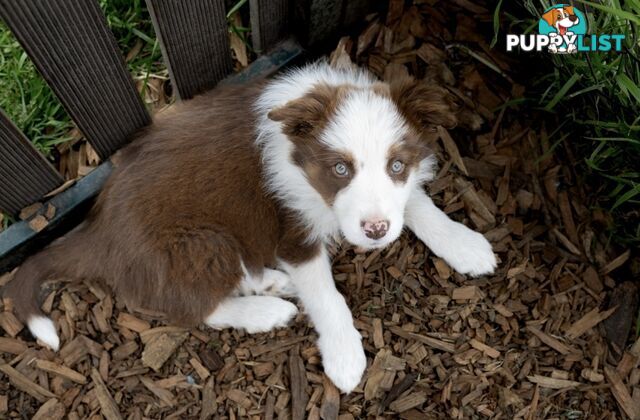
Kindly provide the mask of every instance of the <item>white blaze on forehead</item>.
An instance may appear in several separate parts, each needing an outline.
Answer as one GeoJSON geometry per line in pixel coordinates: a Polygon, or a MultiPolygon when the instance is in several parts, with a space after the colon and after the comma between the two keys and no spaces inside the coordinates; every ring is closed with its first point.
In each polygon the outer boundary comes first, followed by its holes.
{"type": "Polygon", "coordinates": [[[349,184],[338,192],[333,206],[342,233],[349,242],[367,248],[385,246],[396,238],[400,233],[404,224],[403,219],[404,207],[411,188],[417,177],[414,173],[409,173],[406,182],[394,182],[388,171],[388,164],[391,157],[390,152],[394,145],[401,144],[409,129],[407,124],[395,105],[389,98],[375,93],[370,90],[358,89],[346,94],[337,105],[336,111],[330,118],[321,140],[333,149],[347,152],[352,157],[355,168],[355,173],[349,184]],[[389,228],[385,236],[376,241],[366,236],[361,224],[368,221],[384,221],[389,228]]]}
{"type": "Polygon", "coordinates": [[[387,160],[390,148],[401,141],[407,130],[406,124],[395,105],[389,98],[376,94],[370,90],[358,89],[350,92],[339,103],[335,113],[330,119],[326,129],[322,136],[321,140],[333,149],[350,152],[354,158],[358,168],[365,162],[379,165],[379,159],[387,160]]]}

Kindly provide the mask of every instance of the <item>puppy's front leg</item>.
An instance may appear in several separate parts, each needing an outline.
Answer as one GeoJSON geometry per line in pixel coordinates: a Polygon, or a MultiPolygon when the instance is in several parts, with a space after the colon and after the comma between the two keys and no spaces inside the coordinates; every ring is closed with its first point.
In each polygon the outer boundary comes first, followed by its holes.
{"type": "Polygon", "coordinates": [[[492,273],[497,264],[491,245],[483,235],[468,228],[464,225],[450,219],[446,214],[436,207],[431,199],[421,187],[413,190],[407,204],[405,216],[407,226],[437,255],[442,258],[454,269],[460,273],[475,276],[492,273]]]}
{"type": "Polygon", "coordinates": [[[349,393],[359,384],[366,365],[366,359],[361,341],[361,336],[354,326],[351,312],[347,306],[344,298],[335,287],[328,255],[323,247],[320,253],[310,261],[296,265],[283,264],[283,268],[289,273],[305,310],[314,324],[319,335],[318,344],[323,361],[325,373],[342,392],[349,393]]]}

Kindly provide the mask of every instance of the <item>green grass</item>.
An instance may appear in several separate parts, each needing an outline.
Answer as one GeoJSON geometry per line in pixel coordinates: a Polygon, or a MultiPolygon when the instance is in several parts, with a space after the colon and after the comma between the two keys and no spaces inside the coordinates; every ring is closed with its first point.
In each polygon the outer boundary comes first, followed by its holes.
{"type": "MultiPolygon", "coordinates": [[[[640,201],[640,49],[638,45],[638,33],[640,21],[640,0],[621,1],[617,0],[603,0],[596,3],[583,0],[576,0],[574,5],[587,14],[589,21],[589,33],[604,34],[624,33],[623,53],[607,52],[594,52],[565,55],[539,54],[536,59],[548,60],[548,71],[544,74],[535,75],[533,86],[528,86],[527,103],[546,113],[565,116],[559,120],[565,123],[556,135],[558,139],[571,139],[571,144],[581,161],[580,169],[589,185],[598,196],[595,204],[612,213],[616,226],[610,231],[612,238],[627,244],[640,244],[640,227],[638,212],[640,201]]],[[[522,3],[528,13],[519,14],[513,9],[499,11],[500,1],[494,13],[494,32],[535,33],[541,12],[555,3],[544,0],[528,0],[522,3]],[[503,15],[502,26],[498,20],[503,15]]]]}
{"type": "Polygon", "coordinates": [[[143,93],[150,75],[163,73],[167,70],[162,60],[161,51],[158,40],[156,38],[150,16],[143,0],[100,0],[101,6],[106,17],[107,23],[114,35],[120,50],[126,55],[133,49],[139,49],[136,55],[127,62],[128,69],[135,80],[143,80],[143,93]]]}
{"type": "Polygon", "coordinates": [[[68,140],[66,135],[72,125],[66,112],[44,80],[40,77],[31,61],[5,25],[0,21],[0,106],[5,112],[26,135],[40,151],[48,155],[55,144],[68,140]]]}

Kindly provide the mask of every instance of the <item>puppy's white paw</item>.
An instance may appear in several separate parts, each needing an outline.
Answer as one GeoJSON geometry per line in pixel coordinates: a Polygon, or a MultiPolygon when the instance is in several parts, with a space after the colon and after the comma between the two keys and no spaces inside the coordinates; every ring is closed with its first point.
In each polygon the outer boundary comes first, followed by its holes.
{"type": "Polygon", "coordinates": [[[240,283],[233,296],[255,296],[253,295],[264,296],[291,297],[295,296],[295,287],[289,275],[281,271],[267,268],[265,268],[261,276],[255,276],[247,273],[240,283]]]}
{"type": "Polygon", "coordinates": [[[366,366],[366,358],[362,344],[362,338],[358,331],[352,326],[342,331],[336,331],[331,334],[321,335],[318,342],[323,361],[324,371],[338,389],[347,394],[357,387],[361,380],[366,366]]]}
{"type": "Polygon", "coordinates": [[[284,297],[292,297],[296,295],[295,288],[290,276],[282,271],[270,269],[265,269],[262,280],[264,284],[264,295],[284,297]]]}
{"type": "Polygon", "coordinates": [[[254,322],[250,322],[245,326],[245,330],[251,334],[271,331],[276,328],[284,327],[298,314],[298,309],[296,305],[288,301],[279,298],[267,296],[261,298],[270,300],[264,304],[262,308],[256,308],[255,318],[254,322]]]}
{"type": "Polygon", "coordinates": [[[462,274],[468,274],[474,277],[493,273],[497,265],[496,257],[488,240],[481,234],[472,230],[461,224],[457,223],[452,233],[447,240],[446,255],[440,255],[453,269],[462,274]]]}
{"type": "Polygon", "coordinates": [[[225,300],[219,304],[212,314],[205,319],[205,323],[211,327],[217,329],[230,328],[228,327],[245,329],[249,333],[255,333],[266,332],[276,328],[286,326],[291,319],[297,314],[298,308],[292,303],[277,297],[267,296],[246,296],[244,297],[232,297],[225,300]]]}

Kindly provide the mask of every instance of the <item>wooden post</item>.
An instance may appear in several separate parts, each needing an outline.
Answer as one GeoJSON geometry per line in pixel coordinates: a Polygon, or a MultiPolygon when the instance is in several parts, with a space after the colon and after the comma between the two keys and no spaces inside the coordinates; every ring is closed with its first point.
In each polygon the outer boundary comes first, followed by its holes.
{"type": "Polygon", "coordinates": [[[221,80],[233,71],[233,66],[224,4],[224,0],[146,0],[161,47],[164,59],[169,71],[172,82],[180,99],[188,99],[199,93],[211,89],[221,80]]]}
{"type": "Polygon", "coordinates": [[[279,41],[291,33],[290,23],[291,5],[289,0],[250,0],[250,14],[252,37],[253,47],[255,51],[261,54],[269,50],[279,41]]]}
{"type": "Polygon", "coordinates": [[[0,109],[0,210],[15,216],[24,207],[40,199],[43,195],[61,185],[63,179],[56,171],[35,149],[23,134],[8,118],[0,109]]]}

